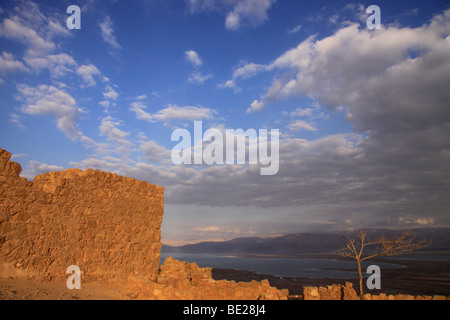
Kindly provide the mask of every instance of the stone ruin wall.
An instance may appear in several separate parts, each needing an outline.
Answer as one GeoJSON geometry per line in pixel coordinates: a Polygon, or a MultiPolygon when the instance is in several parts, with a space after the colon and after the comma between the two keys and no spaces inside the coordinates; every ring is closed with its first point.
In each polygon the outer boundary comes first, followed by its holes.
{"type": "Polygon", "coordinates": [[[169,300],[287,300],[289,292],[288,289],[279,290],[275,287],[271,287],[268,280],[245,282],[239,282],[223,280],[216,281],[212,277],[212,268],[201,268],[195,263],[182,262],[168,256],[161,268],[157,281],[144,284],[134,279],[127,280],[126,295],[134,299],[169,300]]]}
{"type": "Polygon", "coordinates": [[[20,164],[10,161],[11,153],[0,148],[0,277],[6,277],[60,281],[64,281],[70,276],[65,272],[70,265],[78,265],[82,272],[81,281],[113,282],[122,284],[124,297],[135,299],[224,299],[228,300],[287,299],[288,290],[279,290],[271,286],[267,280],[250,282],[216,281],[212,278],[211,268],[200,268],[194,263],[181,262],[169,257],[160,267],[161,236],[160,231],[164,207],[164,188],[152,184],[96,170],[69,169],[64,171],[47,173],[37,176],[31,181],[19,176],[22,170],[20,164]]]}
{"type": "Polygon", "coordinates": [[[159,257],[161,245],[160,232],[164,206],[164,188],[152,184],[96,170],[69,169],[64,171],[46,173],[35,177],[33,182],[19,176],[21,169],[20,164],[9,161],[11,154],[0,148],[0,275],[39,279],[43,277],[56,280],[67,279],[66,268],[71,265],[78,265],[82,272],[82,279],[100,281],[123,278],[129,275],[138,276],[145,280],[155,280],[159,269],[159,257]]]}
{"type": "Polygon", "coordinates": [[[306,300],[450,300],[450,296],[436,295],[432,296],[426,295],[394,294],[396,295],[382,293],[378,294],[365,293],[361,299],[353,288],[353,284],[346,281],[344,285],[337,285],[337,284],[326,286],[317,287],[311,286],[305,286],[303,289],[303,299],[306,300]]]}

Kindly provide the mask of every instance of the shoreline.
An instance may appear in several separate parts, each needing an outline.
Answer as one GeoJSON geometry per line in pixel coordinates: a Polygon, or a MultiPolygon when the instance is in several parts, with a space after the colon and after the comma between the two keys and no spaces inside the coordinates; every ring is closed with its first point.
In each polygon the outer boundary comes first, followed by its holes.
{"type": "MultiPolygon", "coordinates": [[[[387,269],[381,270],[381,289],[367,290],[366,288],[366,293],[378,294],[382,293],[391,294],[435,295],[450,295],[450,261],[439,261],[398,259],[378,257],[372,260],[375,265],[378,262],[385,262],[403,265],[405,268],[393,269],[387,269]]],[[[218,268],[212,268],[213,279],[218,280],[233,280],[237,282],[242,281],[248,282],[254,280],[260,281],[265,279],[269,280],[270,285],[282,289],[289,289],[289,295],[303,295],[303,286],[325,286],[335,284],[343,284],[346,282],[352,282],[354,287],[358,292],[359,284],[356,274],[355,279],[319,278],[281,277],[265,274],[260,274],[253,271],[218,268]]],[[[341,271],[353,271],[356,273],[356,262],[355,269],[331,269],[341,271]]],[[[261,257],[266,257],[269,255],[258,255],[261,257]]],[[[310,257],[318,255],[307,255],[310,257]]]]}

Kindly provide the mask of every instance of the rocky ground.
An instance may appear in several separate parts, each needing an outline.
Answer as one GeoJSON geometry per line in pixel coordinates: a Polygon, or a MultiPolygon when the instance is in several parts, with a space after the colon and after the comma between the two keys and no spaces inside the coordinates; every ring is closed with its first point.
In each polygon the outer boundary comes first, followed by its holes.
{"type": "Polygon", "coordinates": [[[3,300],[118,300],[127,299],[127,296],[121,293],[121,289],[117,287],[89,283],[83,284],[80,290],[75,289],[71,290],[68,289],[65,282],[54,282],[30,280],[21,280],[8,278],[6,279],[0,279],[0,299],[3,300]]]}

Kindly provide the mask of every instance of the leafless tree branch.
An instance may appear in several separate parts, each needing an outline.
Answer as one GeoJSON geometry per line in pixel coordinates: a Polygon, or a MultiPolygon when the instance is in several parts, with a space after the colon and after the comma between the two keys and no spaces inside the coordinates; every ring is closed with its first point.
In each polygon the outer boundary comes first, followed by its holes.
{"type": "Polygon", "coordinates": [[[362,298],[363,292],[363,286],[361,268],[361,261],[368,260],[378,256],[396,256],[421,249],[430,245],[431,241],[425,239],[421,240],[416,240],[416,234],[412,232],[408,231],[395,238],[391,239],[382,236],[375,240],[371,241],[367,241],[366,237],[366,233],[364,233],[360,230],[356,238],[350,238],[347,234],[347,239],[348,241],[345,247],[334,252],[340,255],[355,259],[357,263],[360,288],[360,295],[362,298]],[[369,247],[372,247],[372,252],[365,256],[363,256],[365,249],[369,247]]]}

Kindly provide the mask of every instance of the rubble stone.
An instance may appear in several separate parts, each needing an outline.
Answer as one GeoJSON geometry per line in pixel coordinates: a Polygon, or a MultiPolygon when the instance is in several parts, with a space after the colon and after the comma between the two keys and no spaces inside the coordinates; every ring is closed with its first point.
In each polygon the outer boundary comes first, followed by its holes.
{"type": "Polygon", "coordinates": [[[450,297],[448,297],[441,295],[428,296],[426,295],[420,295],[416,296],[408,294],[404,294],[388,295],[384,293],[380,293],[379,295],[373,295],[369,293],[364,293],[361,299],[356,294],[351,283],[346,281],[345,285],[334,285],[323,287],[319,287],[307,286],[303,287],[303,296],[304,300],[449,300],[450,297]]]}

